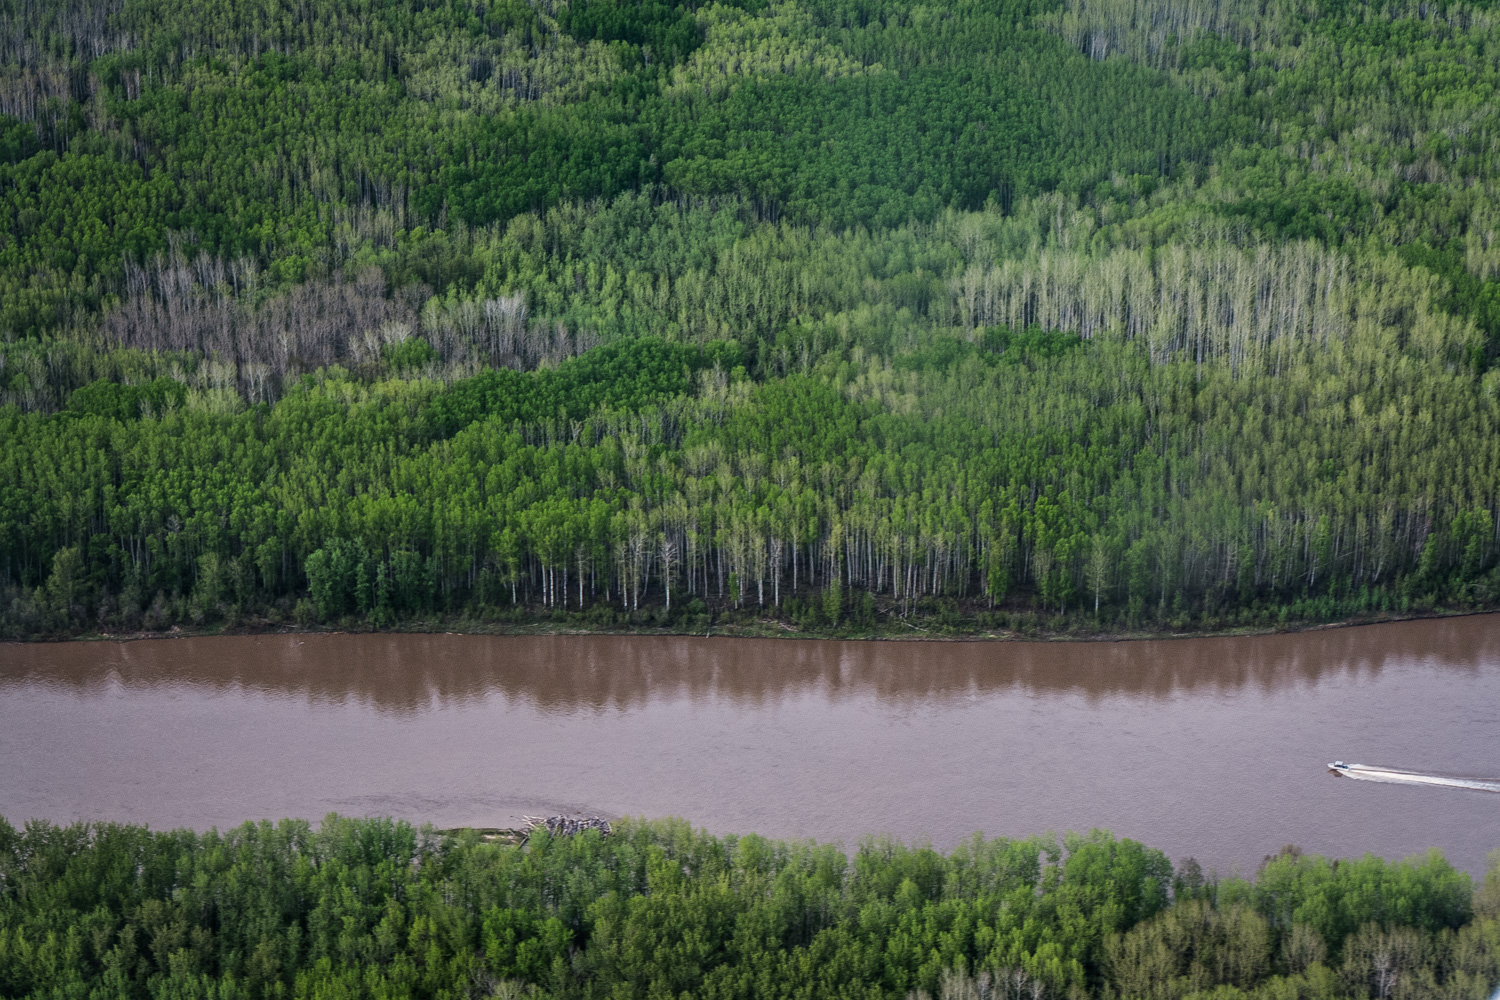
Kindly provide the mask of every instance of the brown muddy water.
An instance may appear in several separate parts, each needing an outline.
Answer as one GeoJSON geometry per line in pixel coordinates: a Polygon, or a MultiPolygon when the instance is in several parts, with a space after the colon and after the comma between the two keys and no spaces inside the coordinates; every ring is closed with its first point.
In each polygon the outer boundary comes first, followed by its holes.
{"type": "Polygon", "coordinates": [[[1330,760],[1500,781],[1500,616],[1479,616],[1274,636],[1115,643],[904,643],[630,637],[493,637],[426,635],[273,636],[0,646],[0,814],[11,820],[112,820],[204,828],[263,818],[382,814],[444,826],[510,826],[523,814],[679,815],[711,830],[844,842],[882,833],[946,848],[975,832],[1009,836],[1102,826],[1221,871],[1252,872],[1263,856],[1291,842],[1312,853],[1398,857],[1435,847],[1475,874],[1500,841],[1500,795],[1483,789],[1351,780],[1327,772],[1330,760]]]}

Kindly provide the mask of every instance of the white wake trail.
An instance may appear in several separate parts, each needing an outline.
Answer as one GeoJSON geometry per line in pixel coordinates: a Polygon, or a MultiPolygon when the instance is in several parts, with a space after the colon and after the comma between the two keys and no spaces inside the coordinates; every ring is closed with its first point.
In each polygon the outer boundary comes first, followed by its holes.
{"type": "Polygon", "coordinates": [[[1338,771],[1341,775],[1360,780],[1395,783],[1417,784],[1459,788],[1500,793],[1500,781],[1430,774],[1376,766],[1352,764],[1346,766],[1338,771]]]}

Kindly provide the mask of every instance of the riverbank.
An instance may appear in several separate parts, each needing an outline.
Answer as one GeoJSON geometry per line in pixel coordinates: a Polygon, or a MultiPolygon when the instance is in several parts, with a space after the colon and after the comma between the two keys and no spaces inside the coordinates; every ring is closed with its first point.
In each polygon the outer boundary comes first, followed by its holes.
{"type": "Polygon", "coordinates": [[[599,623],[589,612],[553,615],[527,620],[499,620],[461,616],[413,618],[382,626],[351,619],[335,623],[301,623],[270,618],[203,624],[175,624],[166,629],[45,634],[18,640],[37,642],[84,641],[126,641],[186,637],[306,634],[441,634],[507,636],[685,636],[733,638],[785,638],[840,641],[1037,642],[1115,642],[1289,634],[1381,624],[1497,614],[1500,608],[1489,606],[1453,609],[1440,608],[1402,613],[1373,613],[1330,620],[1294,619],[1244,624],[1169,622],[1132,628],[1103,628],[1083,615],[1033,615],[1009,628],[984,627],[961,619],[955,623],[933,616],[910,619],[891,617],[864,624],[807,626],[779,618],[746,616],[661,623],[634,621],[599,623]]]}

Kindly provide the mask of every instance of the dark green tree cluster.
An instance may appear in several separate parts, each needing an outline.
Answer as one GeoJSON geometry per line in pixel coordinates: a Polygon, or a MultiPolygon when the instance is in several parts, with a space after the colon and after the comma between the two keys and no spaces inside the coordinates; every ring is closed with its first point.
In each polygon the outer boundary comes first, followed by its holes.
{"type": "Polygon", "coordinates": [[[949,854],[872,840],[849,857],[833,846],[707,835],[679,821],[622,823],[611,836],[533,837],[521,848],[384,821],[328,818],[318,830],[301,821],[249,824],[227,833],[157,832],[125,825],[0,827],[0,991],[7,997],[195,998],[736,997],[965,998],[969,997],[1376,1000],[1438,997],[1481,1000],[1500,978],[1500,865],[1479,888],[1435,853],[1393,865],[1376,858],[1332,862],[1286,850],[1263,865],[1255,881],[1206,879],[1191,859],[1176,871],[1161,853],[1103,833],[1015,841],[972,839],[949,854]]]}

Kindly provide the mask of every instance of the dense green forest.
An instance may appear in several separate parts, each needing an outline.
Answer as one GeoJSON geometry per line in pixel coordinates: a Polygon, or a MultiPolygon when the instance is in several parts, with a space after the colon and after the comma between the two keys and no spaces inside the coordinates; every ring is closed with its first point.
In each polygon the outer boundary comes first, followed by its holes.
{"type": "Polygon", "coordinates": [[[1500,33],[1488,3],[1327,0],[796,0],[677,3],[666,0],[0,0],[0,635],[11,638],[188,627],[339,626],[768,628],[864,634],[1217,629],[1500,606],[1500,115],[1500,33]]]}
{"type": "Polygon", "coordinates": [[[328,818],[316,831],[303,821],[248,824],[227,833],[155,832],[125,825],[0,827],[0,994],[18,1000],[69,998],[184,1000],[399,998],[856,998],[868,1000],[1484,1000],[1500,978],[1500,851],[1479,887],[1435,852],[1393,864],[1374,857],[1334,862],[1287,848],[1262,864],[1254,879],[1207,877],[1191,858],[1175,868],[1162,853],[1104,833],[1012,841],[975,838],[948,854],[871,839],[850,857],[834,846],[707,835],[679,821],[621,823],[612,835],[534,836],[524,848],[484,842],[474,832],[446,835],[389,821],[328,818]]]}

